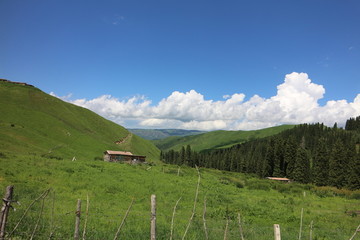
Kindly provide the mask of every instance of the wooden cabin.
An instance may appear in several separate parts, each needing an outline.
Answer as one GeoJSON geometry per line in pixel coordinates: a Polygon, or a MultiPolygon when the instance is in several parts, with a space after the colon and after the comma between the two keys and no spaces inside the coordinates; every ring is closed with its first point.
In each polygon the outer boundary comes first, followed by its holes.
{"type": "Polygon", "coordinates": [[[134,164],[137,163],[144,163],[146,158],[146,156],[135,155],[130,152],[122,151],[114,151],[108,150],[104,152],[104,161],[111,162],[122,162],[134,164]]]}
{"type": "Polygon", "coordinates": [[[278,181],[286,183],[290,183],[292,181],[290,179],[286,178],[272,177],[267,177],[267,179],[272,180],[278,181]]]}

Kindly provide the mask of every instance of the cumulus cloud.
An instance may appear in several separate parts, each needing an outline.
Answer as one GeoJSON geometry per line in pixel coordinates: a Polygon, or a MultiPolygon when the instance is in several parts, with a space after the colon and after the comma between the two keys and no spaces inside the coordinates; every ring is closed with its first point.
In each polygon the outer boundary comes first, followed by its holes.
{"type": "Polygon", "coordinates": [[[222,101],[207,100],[202,94],[192,90],[186,93],[176,91],[153,106],[150,100],[143,96],[135,96],[124,101],[109,95],[105,95],[89,100],[85,99],[69,100],[69,95],[63,99],[89,109],[113,121],[126,126],[127,122],[137,122],[136,127],[153,128],[173,128],[207,130],[225,129],[230,130],[247,130],[264,128],[284,124],[292,124],[322,122],[331,127],[335,122],[344,123],[348,118],[360,115],[360,94],[357,95],[352,103],[345,100],[331,100],[321,107],[318,102],[325,95],[325,87],[312,82],[306,73],[298,73],[294,72],[286,75],[283,83],[277,86],[277,94],[267,99],[257,95],[253,96],[246,101],[244,93],[236,93],[232,95],[224,95],[222,101]]]}

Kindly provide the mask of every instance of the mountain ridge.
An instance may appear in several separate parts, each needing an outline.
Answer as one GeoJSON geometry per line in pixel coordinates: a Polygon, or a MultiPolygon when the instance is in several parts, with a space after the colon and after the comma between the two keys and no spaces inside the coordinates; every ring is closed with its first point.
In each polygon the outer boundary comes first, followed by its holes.
{"type": "Polygon", "coordinates": [[[130,128],[129,131],[145,139],[152,140],[157,140],[162,139],[173,136],[184,137],[182,136],[196,135],[204,133],[206,133],[206,131],[193,130],[177,129],[148,129],[130,128]]]}
{"type": "Polygon", "coordinates": [[[213,149],[227,148],[237,144],[241,143],[258,138],[261,138],[269,136],[274,135],[285,130],[293,128],[296,125],[283,125],[258,130],[242,131],[232,131],[220,130],[208,132],[196,135],[187,136],[181,137],[172,136],[164,139],[158,140],[153,140],[154,144],[163,151],[173,150],[177,151],[181,149],[183,146],[190,145],[193,150],[198,151],[202,151],[206,150],[213,149]]]}

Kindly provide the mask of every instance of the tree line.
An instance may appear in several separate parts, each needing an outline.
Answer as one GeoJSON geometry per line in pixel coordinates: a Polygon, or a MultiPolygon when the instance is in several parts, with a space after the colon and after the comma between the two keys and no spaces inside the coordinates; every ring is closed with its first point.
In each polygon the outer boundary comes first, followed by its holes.
{"type": "Polygon", "coordinates": [[[328,127],[321,123],[311,124],[302,124],[278,134],[270,137],[253,140],[224,149],[220,149],[202,152],[196,152],[191,149],[191,146],[183,146],[180,151],[171,150],[166,152],[161,152],[161,158],[164,162],[179,165],[197,166],[237,172],[257,174],[260,177],[286,177],[301,183],[311,183],[321,186],[333,186],[339,188],[360,189],[360,116],[355,118],[351,118],[346,122],[345,129],[339,128],[335,123],[333,127],[328,127]]]}

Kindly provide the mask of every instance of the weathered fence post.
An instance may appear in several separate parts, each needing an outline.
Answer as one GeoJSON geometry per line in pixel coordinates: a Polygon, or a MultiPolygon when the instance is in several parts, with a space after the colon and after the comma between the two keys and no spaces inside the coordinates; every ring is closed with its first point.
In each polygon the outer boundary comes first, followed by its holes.
{"type": "Polygon", "coordinates": [[[355,232],[349,240],[353,240],[357,233],[360,232],[360,225],[356,228],[355,232]]]}
{"type": "Polygon", "coordinates": [[[187,226],[185,230],[184,234],[182,238],[182,240],[184,240],[189,229],[192,221],[195,215],[196,206],[198,195],[200,183],[201,178],[199,170],[199,168],[195,165],[198,175],[198,179],[196,191],[195,195],[194,204],[191,217],[190,218],[187,226]]]}
{"type": "Polygon", "coordinates": [[[302,207],[301,212],[300,227],[299,234],[299,238],[297,239],[301,240],[302,231],[303,217],[303,210],[304,210],[302,207]]]}
{"type": "Polygon", "coordinates": [[[1,240],[5,239],[5,231],[8,213],[11,206],[12,197],[13,193],[13,188],[15,188],[11,185],[9,186],[7,186],[5,194],[3,200],[3,207],[1,208],[0,229],[0,238],[1,240]]]}
{"type": "Polygon", "coordinates": [[[310,237],[309,235],[309,240],[312,240],[312,235],[313,225],[313,221],[312,219],[310,226],[310,235],[309,233],[310,237]]]}
{"type": "Polygon", "coordinates": [[[206,198],[204,199],[204,203],[203,218],[203,223],[205,235],[205,240],[208,240],[208,234],[206,222],[206,198]]]}
{"type": "Polygon", "coordinates": [[[133,198],[128,208],[128,209],[125,214],[120,225],[119,226],[114,238],[114,240],[117,240],[120,233],[121,229],[125,223],[127,217],[129,213],[134,202],[134,198],[133,198]]]}
{"type": "Polygon", "coordinates": [[[241,240],[244,240],[243,231],[241,221],[241,217],[239,212],[238,215],[238,221],[239,229],[241,240]]]}
{"type": "Polygon", "coordinates": [[[149,239],[154,240],[156,239],[156,195],[152,194],[154,195],[151,195],[151,238],[149,239]]]}
{"type": "Polygon", "coordinates": [[[79,238],[79,230],[80,224],[81,208],[81,201],[79,198],[77,201],[77,206],[75,214],[75,216],[76,214],[75,223],[74,240],[78,240],[79,238]]]}
{"type": "Polygon", "coordinates": [[[274,234],[275,240],[281,240],[281,237],[280,228],[279,224],[274,224],[274,234]]]}
{"type": "Polygon", "coordinates": [[[171,223],[171,229],[170,236],[170,240],[172,240],[173,235],[173,231],[174,221],[176,209],[178,204],[181,199],[181,196],[177,201],[174,207],[173,212],[171,223]]]}
{"type": "Polygon", "coordinates": [[[228,227],[229,223],[229,219],[227,216],[226,223],[226,224],[224,232],[224,238],[222,239],[227,240],[228,227]]]}
{"type": "Polygon", "coordinates": [[[89,210],[89,196],[87,193],[87,198],[86,211],[86,215],[84,224],[83,229],[83,234],[82,239],[85,240],[86,238],[86,231],[88,218],[89,210]]]}
{"type": "Polygon", "coordinates": [[[50,192],[48,190],[45,196],[44,194],[44,196],[42,200],[41,208],[39,216],[36,223],[32,234],[30,238],[30,240],[32,240],[34,237],[40,221],[41,217],[43,213],[45,202],[45,198],[46,198],[48,193],[50,192]]]}

